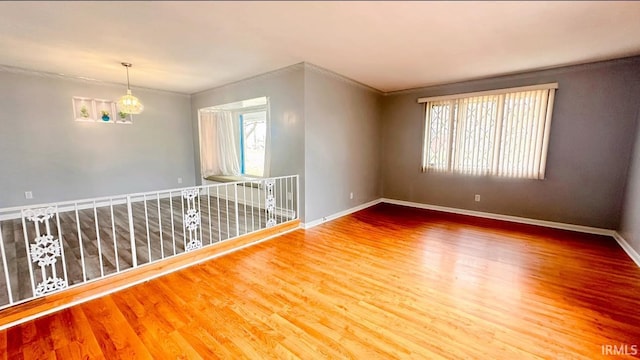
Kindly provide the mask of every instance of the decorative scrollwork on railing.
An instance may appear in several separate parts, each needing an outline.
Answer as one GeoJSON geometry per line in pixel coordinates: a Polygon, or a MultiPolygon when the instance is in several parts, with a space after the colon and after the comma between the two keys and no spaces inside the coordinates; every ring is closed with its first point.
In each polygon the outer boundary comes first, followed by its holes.
{"type": "Polygon", "coordinates": [[[200,215],[198,211],[194,209],[189,209],[186,214],[185,217],[185,227],[190,231],[192,231],[197,230],[200,224],[200,215]]]}
{"type": "Polygon", "coordinates": [[[197,189],[186,189],[182,191],[182,195],[185,200],[192,200],[196,198],[199,194],[199,190],[197,189]]]}
{"type": "Polygon", "coordinates": [[[196,239],[192,239],[187,243],[185,251],[187,252],[202,248],[202,243],[200,240],[196,239]]]}
{"type": "Polygon", "coordinates": [[[41,267],[46,266],[51,266],[57,262],[57,257],[61,256],[60,243],[58,239],[54,239],[52,235],[43,235],[35,238],[35,244],[30,244],[31,255],[32,261],[41,267]]]}
{"type": "Polygon", "coordinates": [[[276,203],[274,197],[267,197],[266,201],[266,205],[267,211],[272,212],[275,210],[276,203]]]}
{"type": "Polygon", "coordinates": [[[63,279],[56,277],[49,277],[37,285],[35,295],[38,296],[53,292],[59,290],[65,289],[67,286],[67,282],[63,279]]]}
{"type": "MultiPolygon", "coordinates": [[[[34,296],[39,296],[66,288],[68,285],[66,279],[58,277],[56,267],[59,257],[63,257],[63,250],[61,241],[52,234],[50,220],[57,215],[57,209],[53,207],[30,209],[23,211],[23,218],[34,223],[36,236],[33,243],[30,243],[27,250],[33,263],[40,267],[42,281],[36,285],[33,277],[34,291],[34,296]],[[50,276],[46,273],[50,272],[50,276]]],[[[66,278],[66,268],[64,272],[66,278]]]]}
{"type": "Polygon", "coordinates": [[[24,211],[24,217],[28,220],[35,222],[43,223],[44,221],[52,218],[55,214],[55,208],[51,207],[46,208],[30,209],[24,211]]]}
{"type": "Polygon", "coordinates": [[[265,192],[265,198],[266,220],[267,218],[266,226],[267,228],[272,227],[276,225],[275,215],[276,211],[276,203],[274,191],[275,191],[275,179],[265,179],[264,183],[266,191],[265,192]]]}
{"type": "Polygon", "coordinates": [[[188,231],[189,235],[189,241],[185,245],[185,250],[186,252],[198,249],[202,247],[202,242],[199,236],[199,229],[201,224],[200,213],[196,204],[196,199],[199,195],[199,189],[186,189],[182,191],[182,197],[186,205],[185,208],[186,212],[184,215],[184,228],[185,232],[188,231]]]}

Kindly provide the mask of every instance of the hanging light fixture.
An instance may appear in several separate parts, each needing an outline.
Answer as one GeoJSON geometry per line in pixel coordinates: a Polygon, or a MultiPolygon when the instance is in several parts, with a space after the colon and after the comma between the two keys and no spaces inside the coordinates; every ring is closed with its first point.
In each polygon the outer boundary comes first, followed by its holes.
{"type": "Polygon", "coordinates": [[[117,102],[117,107],[119,111],[128,114],[139,114],[144,110],[144,106],[139,99],[132,95],[129,82],[129,68],[132,67],[132,64],[123,62],[122,65],[126,68],[127,72],[127,94],[119,98],[117,102]]]}

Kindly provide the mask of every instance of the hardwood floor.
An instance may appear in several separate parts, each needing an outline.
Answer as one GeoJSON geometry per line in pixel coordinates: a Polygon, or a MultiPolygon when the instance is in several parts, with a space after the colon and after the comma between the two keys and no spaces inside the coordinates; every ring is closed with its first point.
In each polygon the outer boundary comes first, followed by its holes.
{"type": "Polygon", "coordinates": [[[628,353],[640,344],[640,270],[611,238],[413,209],[382,204],[305,231],[300,230],[214,260],[0,332],[0,359],[112,359],[311,358],[530,359],[570,359],[625,358],[603,355],[603,345],[627,346],[628,353]]]}

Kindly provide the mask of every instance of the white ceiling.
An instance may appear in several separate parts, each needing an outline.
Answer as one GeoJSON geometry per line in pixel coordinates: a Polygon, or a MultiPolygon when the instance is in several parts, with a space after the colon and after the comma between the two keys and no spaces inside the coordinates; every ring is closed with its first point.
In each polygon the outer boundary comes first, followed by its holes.
{"type": "Polygon", "coordinates": [[[126,81],[122,61],[132,62],[132,85],[188,93],[193,93],[304,61],[321,66],[385,92],[390,91],[569,64],[573,64],[640,54],[640,2],[572,2],[376,2],[237,2],[0,2],[0,64],[36,70],[122,83],[126,81]]]}

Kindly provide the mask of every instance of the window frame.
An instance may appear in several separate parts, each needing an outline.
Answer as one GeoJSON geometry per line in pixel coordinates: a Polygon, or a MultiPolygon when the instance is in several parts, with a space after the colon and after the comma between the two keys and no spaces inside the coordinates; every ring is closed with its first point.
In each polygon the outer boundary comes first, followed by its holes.
{"type": "MultiPolygon", "coordinates": [[[[258,176],[254,174],[247,174],[245,171],[245,151],[244,144],[245,140],[244,131],[244,121],[243,116],[250,113],[263,112],[265,113],[265,123],[266,131],[269,131],[268,126],[269,112],[268,101],[267,104],[243,108],[235,112],[234,116],[236,116],[239,120],[239,139],[240,137],[239,146],[239,153],[240,169],[241,175],[258,176]]],[[[267,164],[265,159],[263,166],[262,176],[264,176],[267,164]]]]}
{"type": "MultiPolygon", "coordinates": [[[[436,172],[524,179],[544,179],[546,174],[546,163],[553,107],[555,100],[555,93],[558,88],[558,83],[547,83],[534,85],[464,93],[419,98],[417,102],[423,105],[423,130],[421,165],[421,172],[436,172]],[[505,172],[504,163],[499,164],[500,157],[503,149],[507,143],[505,135],[506,131],[501,127],[507,114],[505,105],[506,101],[530,101],[530,98],[508,98],[522,93],[536,91],[547,91],[537,109],[545,112],[534,115],[526,114],[534,119],[531,129],[542,126],[541,138],[536,137],[541,143],[540,152],[535,145],[528,155],[519,155],[524,158],[532,156],[540,161],[539,166],[525,162],[528,166],[509,167],[505,172]],[[481,144],[473,143],[474,159],[468,167],[458,162],[464,152],[470,150],[461,144],[461,133],[468,126],[466,121],[480,121],[481,125],[473,125],[477,131],[488,130],[487,126],[494,127],[488,141],[486,137],[481,140],[481,144]],[[446,129],[438,129],[440,139],[443,131],[449,132],[445,149],[440,146],[440,161],[434,166],[429,164],[434,138],[432,134],[433,118],[433,107],[440,104],[444,107],[449,107],[448,112],[441,116],[450,118],[446,122],[439,118],[440,124],[446,129]],[[490,98],[495,98],[495,115],[489,116],[487,112],[481,112],[481,118],[470,118],[466,115],[469,110],[467,104],[478,99],[483,102],[494,101],[490,98]],[[493,154],[482,167],[482,160],[474,158],[476,154],[481,156],[487,153],[493,154]],[[490,125],[492,118],[496,119],[494,125],[490,125]],[[483,149],[482,153],[477,149],[483,149]]],[[[523,141],[528,144],[532,140],[519,137],[517,141],[523,141]]],[[[485,104],[480,104],[482,111],[485,104]]],[[[476,104],[475,111],[479,109],[476,104]]]]}

